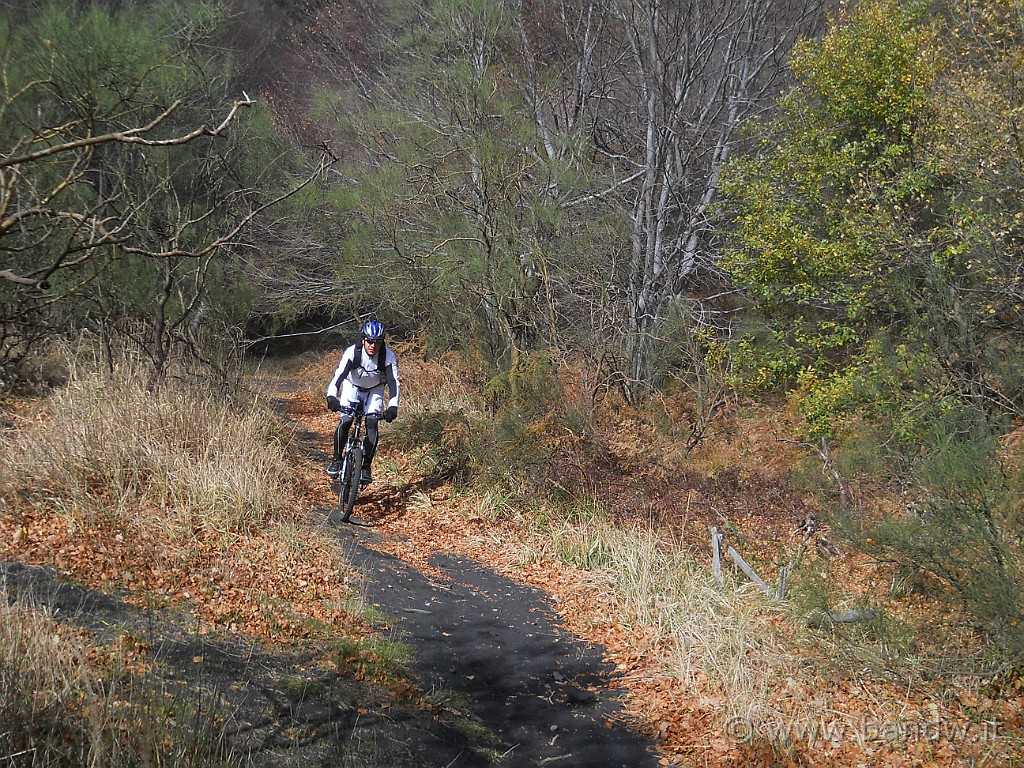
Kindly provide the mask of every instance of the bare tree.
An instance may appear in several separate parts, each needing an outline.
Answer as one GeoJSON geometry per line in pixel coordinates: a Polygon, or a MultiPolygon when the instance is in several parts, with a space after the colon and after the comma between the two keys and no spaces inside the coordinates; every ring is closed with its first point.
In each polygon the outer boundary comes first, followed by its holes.
{"type": "Polygon", "coordinates": [[[629,140],[619,149],[604,149],[607,160],[634,168],[628,191],[619,198],[628,208],[632,257],[626,284],[629,308],[628,356],[632,380],[644,382],[650,377],[650,350],[667,303],[686,292],[687,284],[701,266],[713,266],[713,226],[709,213],[716,196],[718,181],[743,120],[769,104],[778,87],[783,60],[800,34],[821,19],[822,0],[683,0],[667,3],[651,0],[618,0],[610,7],[629,54],[629,66],[622,68],[623,79],[598,119],[629,140]]]}
{"type": "MultiPolygon", "coordinates": [[[[111,153],[98,157],[97,150],[114,144],[149,151],[220,139],[237,119],[239,110],[254,103],[246,96],[234,102],[216,126],[201,125],[162,139],[152,135],[171,118],[182,102],[176,102],[142,126],[48,144],[40,141],[43,130],[0,155],[0,252],[7,262],[0,271],[0,279],[8,285],[1,319],[4,363],[11,364],[39,338],[63,328],[55,315],[46,313],[47,308],[77,298],[83,302],[86,288],[124,257],[154,261],[161,276],[150,310],[148,339],[136,339],[149,356],[157,376],[167,363],[169,343],[191,327],[203,303],[211,263],[238,243],[240,234],[264,211],[317,178],[331,161],[325,155],[310,176],[269,199],[259,190],[211,182],[225,168],[211,166],[188,185],[169,174],[153,180],[143,196],[128,175],[141,172],[113,162],[111,153]]],[[[109,331],[118,308],[106,306],[104,328],[109,331]]]]}
{"type": "Polygon", "coordinates": [[[213,213],[209,210],[184,216],[173,224],[169,248],[155,250],[140,242],[140,234],[131,227],[139,212],[136,205],[121,206],[124,186],[99,182],[94,164],[96,147],[111,143],[149,147],[182,146],[203,137],[220,137],[234,120],[240,108],[253,104],[247,96],[235,102],[220,124],[213,128],[204,125],[169,139],[151,139],[146,137],[166,121],[182,104],[177,101],[144,126],[66,141],[34,149],[32,145],[39,137],[20,142],[0,158],[0,252],[10,257],[34,251],[47,254],[37,263],[12,264],[0,270],[0,279],[42,291],[50,289],[50,281],[56,272],[78,266],[110,246],[126,253],[155,257],[203,257],[234,238],[256,213],[254,209],[231,229],[193,247],[183,247],[181,236],[213,213]],[[47,162],[59,172],[42,182],[29,172],[34,165],[47,162]],[[82,207],[83,195],[75,195],[80,186],[87,187],[94,202],[82,207]]]}
{"type": "MultiPolygon", "coordinates": [[[[605,249],[606,289],[591,295],[591,300],[611,298],[627,330],[621,336],[622,364],[631,393],[651,380],[653,350],[665,340],[659,338],[673,303],[698,297],[696,276],[715,271],[712,212],[720,175],[745,119],[770,106],[780,87],[784,60],[799,35],[813,31],[823,18],[825,0],[678,0],[668,3],[658,0],[561,0],[551,3],[512,0],[509,4],[520,44],[504,59],[505,69],[533,114],[538,138],[535,157],[550,170],[545,194],[580,221],[617,217],[630,258],[618,258],[619,250],[610,244],[605,249]],[[586,177],[586,183],[561,184],[556,168],[572,168],[586,177]]],[[[580,286],[590,282],[581,271],[574,286],[563,282],[557,294],[579,298],[580,286]]],[[[705,309],[699,310],[702,323],[715,322],[705,309]]],[[[607,304],[597,314],[606,317],[607,304]]]]}

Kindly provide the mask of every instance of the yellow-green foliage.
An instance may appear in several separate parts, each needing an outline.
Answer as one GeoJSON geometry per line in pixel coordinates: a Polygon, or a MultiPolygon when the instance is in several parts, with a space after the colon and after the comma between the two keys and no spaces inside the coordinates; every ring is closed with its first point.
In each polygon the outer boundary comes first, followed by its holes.
{"type": "Polygon", "coordinates": [[[495,376],[485,385],[484,394],[488,402],[497,410],[510,409],[520,413],[541,411],[551,402],[554,391],[553,365],[549,353],[542,350],[520,355],[508,371],[503,371],[495,376]]]}
{"type": "Polygon", "coordinates": [[[953,4],[947,17],[929,14],[923,4],[873,0],[845,8],[821,40],[798,45],[790,62],[796,83],[770,119],[753,127],[758,151],[735,159],[721,185],[732,218],[726,234],[733,240],[724,262],[756,309],[737,347],[736,372],[751,389],[793,389],[813,433],[830,434],[844,415],[857,411],[890,423],[901,441],[912,437],[927,419],[943,412],[932,405],[943,399],[970,401],[985,393],[997,411],[1017,412],[1018,360],[1024,349],[1019,294],[1021,195],[1020,151],[1009,146],[1004,125],[1013,124],[1020,99],[1019,79],[1007,76],[1008,62],[1019,59],[1024,36],[1003,2],[953,4]]]}
{"type": "Polygon", "coordinates": [[[800,351],[806,362],[821,367],[833,352],[856,351],[876,315],[890,309],[894,264],[890,243],[903,237],[901,218],[893,215],[928,179],[907,164],[910,151],[920,140],[916,130],[927,109],[926,91],[936,75],[933,27],[923,22],[919,6],[884,0],[859,5],[818,44],[799,45],[790,63],[799,85],[783,99],[775,120],[758,127],[762,153],[737,159],[725,176],[723,190],[735,208],[732,226],[735,247],[726,254],[725,263],[762,308],[785,317],[776,331],[785,345],[800,351]]]}
{"type": "Polygon", "coordinates": [[[832,436],[845,416],[849,415],[849,405],[854,401],[860,373],[856,367],[851,367],[831,376],[821,377],[814,368],[807,367],[798,375],[798,388],[794,391],[798,404],[798,408],[808,424],[808,429],[810,437],[819,437],[832,436]]]}

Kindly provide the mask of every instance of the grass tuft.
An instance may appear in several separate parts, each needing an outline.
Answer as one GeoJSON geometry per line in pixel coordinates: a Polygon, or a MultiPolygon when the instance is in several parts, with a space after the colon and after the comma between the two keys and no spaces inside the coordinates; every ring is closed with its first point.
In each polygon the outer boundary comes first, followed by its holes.
{"type": "Polygon", "coordinates": [[[617,607],[615,620],[645,633],[653,645],[664,650],[668,670],[695,692],[713,690],[724,714],[756,723],[769,713],[768,700],[771,680],[792,670],[792,658],[773,628],[761,595],[742,582],[717,586],[706,564],[696,564],[683,548],[660,537],[647,526],[637,525],[627,528],[608,521],[595,509],[577,506],[568,517],[549,516],[530,539],[528,559],[554,557],[588,571],[600,593],[613,595],[617,607]]]}
{"type": "Polygon", "coordinates": [[[0,477],[12,492],[79,517],[100,516],[124,520],[141,506],[163,510],[166,524],[175,532],[224,532],[254,529],[285,510],[289,499],[288,443],[279,436],[288,433],[277,416],[259,402],[235,403],[222,392],[167,381],[150,391],[144,373],[124,368],[108,379],[78,371],[68,385],[44,400],[37,417],[4,438],[0,477]]]}

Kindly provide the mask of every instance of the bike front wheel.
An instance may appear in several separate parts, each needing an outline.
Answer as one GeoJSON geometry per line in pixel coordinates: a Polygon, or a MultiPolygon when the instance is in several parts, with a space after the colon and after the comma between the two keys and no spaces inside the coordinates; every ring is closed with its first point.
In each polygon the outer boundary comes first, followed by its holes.
{"type": "Polygon", "coordinates": [[[361,476],[362,456],[362,449],[354,446],[349,452],[344,463],[339,494],[339,506],[342,522],[347,522],[352,514],[358,494],[361,476]]]}

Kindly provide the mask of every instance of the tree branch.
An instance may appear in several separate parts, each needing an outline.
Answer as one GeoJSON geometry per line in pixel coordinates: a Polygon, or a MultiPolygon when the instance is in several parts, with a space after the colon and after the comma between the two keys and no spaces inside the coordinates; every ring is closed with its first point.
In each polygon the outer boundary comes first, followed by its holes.
{"type": "Polygon", "coordinates": [[[124,131],[118,131],[68,142],[19,156],[0,159],[0,168],[14,166],[62,153],[110,142],[127,143],[153,147],[181,145],[192,141],[202,136],[219,136],[233,120],[239,109],[253,105],[253,100],[243,92],[243,99],[235,101],[224,120],[214,130],[202,125],[190,132],[170,139],[158,140],[143,139],[142,135],[151,131],[165,121],[182,104],[181,100],[177,100],[156,118],[146,125],[124,131]]]}

